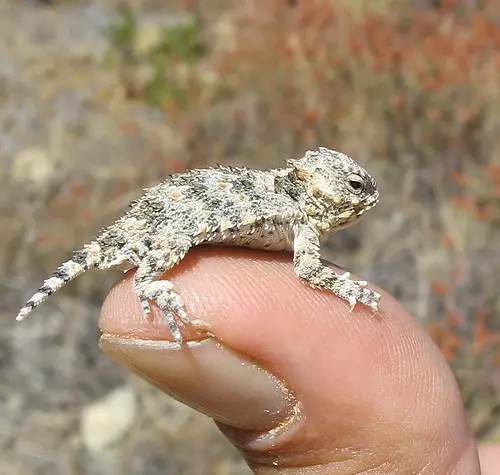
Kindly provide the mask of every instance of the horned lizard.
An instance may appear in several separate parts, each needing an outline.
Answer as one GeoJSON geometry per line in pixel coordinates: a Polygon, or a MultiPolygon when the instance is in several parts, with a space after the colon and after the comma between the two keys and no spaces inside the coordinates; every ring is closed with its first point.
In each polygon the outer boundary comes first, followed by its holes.
{"type": "Polygon", "coordinates": [[[180,325],[190,324],[181,299],[169,280],[159,279],[164,273],[178,264],[192,247],[203,244],[239,246],[272,251],[293,251],[294,268],[299,277],[314,287],[330,291],[348,302],[351,310],[359,302],[377,311],[380,294],[366,288],[367,282],[351,280],[349,272],[339,275],[320,261],[320,243],[324,241],[330,232],[344,228],[359,219],[364,212],[378,203],[379,195],[375,181],[363,168],[347,155],[320,146],[317,151],[307,151],[302,158],[287,160],[285,167],[262,171],[249,168],[225,166],[193,170],[171,175],[158,185],[144,190],[144,194],[130,205],[130,209],[114,223],[104,229],[88,244],[74,253],[72,259],[62,264],[32,297],[20,311],[16,320],[21,321],[50,295],[87,270],[119,268],[125,270],[137,268],[133,278],[133,287],[145,314],[150,313],[150,302],[154,302],[163,312],[175,342],[182,343],[180,325]]]}

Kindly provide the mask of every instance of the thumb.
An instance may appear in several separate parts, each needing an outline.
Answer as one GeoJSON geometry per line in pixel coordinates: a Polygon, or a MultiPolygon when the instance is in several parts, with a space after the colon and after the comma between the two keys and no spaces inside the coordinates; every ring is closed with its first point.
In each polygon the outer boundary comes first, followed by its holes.
{"type": "Polygon", "coordinates": [[[100,345],[109,356],[177,399],[213,417],[227,437],[238,447],[255,473],[268,475],[373,474],[480,474],[476,448],[465,421],[462,405],[453,375],[432,342],[400,306],[387,294],[382,295],[380,312],[374,317],[360,305],[350,314],[346,304],[332,294],[309,288],[296,278],[288,256],[237,249],[195,249],[168,276],[184,301],[191,320],[203,320],[211,335],[191,342],[180,349],[170,343],[171,336],[159,310],[155,309],[153,323],[146,320],[132,291],[130,274],[126,276],[111,292],[104,304],[100,323],[103,334],[100,345]]]}

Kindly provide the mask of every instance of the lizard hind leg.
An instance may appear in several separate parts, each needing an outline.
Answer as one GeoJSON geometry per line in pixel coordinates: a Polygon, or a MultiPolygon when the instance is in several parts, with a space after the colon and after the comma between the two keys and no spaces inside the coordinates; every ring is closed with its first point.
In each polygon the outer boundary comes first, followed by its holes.
{"type": "Polygon", "coordinates": [[[176,238],[158,240],[157,247],[151,250],[142,260],[133,278],[133,288],[141,303],[143,310],[147,316],[150,312],[150,302],[155,303],[161,310],[168,324],[175,342],[182,344],[182,337],[176,317],[185,325],[190,323],[181,298],[173,289],[172,283],[167,280],[158,280],[161,275],[171,269],[183,259],[191,246],[189,239],[176,238]]]}

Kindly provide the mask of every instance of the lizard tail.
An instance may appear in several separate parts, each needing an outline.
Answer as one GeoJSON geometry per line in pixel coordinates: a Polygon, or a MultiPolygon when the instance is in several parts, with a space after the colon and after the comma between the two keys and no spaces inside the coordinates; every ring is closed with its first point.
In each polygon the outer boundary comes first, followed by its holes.
{"type": "Polygon", "coordinates": [[[53,273],[51,277],[45,280],[43,284],[33,296],[29,299],[25,305],[19,312],[16,318],[17,321],[21,321],[29,315],[34,309],[47,300],[48,297],[72,280],[81,275],[88,270],[96,266],[98,262],[99,251],[96,244],[92,244],[79,251],[75,252],[73,258],[64,263],[53,273]]]}

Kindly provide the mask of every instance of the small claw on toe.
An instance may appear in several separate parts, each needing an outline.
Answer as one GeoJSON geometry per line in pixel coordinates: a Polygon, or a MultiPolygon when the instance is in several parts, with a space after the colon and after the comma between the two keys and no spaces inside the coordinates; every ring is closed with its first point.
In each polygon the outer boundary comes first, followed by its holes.
{"type": "Polygon", "coordinates": [[[147,316],[150,312],[151,311],[149,302],[147,300],[143,300],[141,302],[141,306],[143,311],[147,316]]]}
{"type": "Polygon", "coordinates": [[[380,294],[373,292],[371,292],[366,302],[364,302],[366,306],[367,306],[371,309],[373,313],[371,314],[374,315],[378,310],[378,306],[380,298],[380,294]]]}
{"type": "Polygon", "coordinates": [[[188,318],[187,313],[183,310],[178,310],[177,313],[178,316],[181,321],[184,325],[190,325],[191,323],[190,319],[188,318]]]}
{"type": "Polygon", "coordinates": [[[180,335],[174,337],[174,342],[180,346],[182,346],[183,342],[182,336],[180,335]]]}
{"type": "Polygon", "coordinates": [[[346,272],[340,276],[340,279],[343,280],[347,280],[349,279],[351,275],[350,272],[346,272]]]}
{"type": "Polygon", "coordinates": [[[170,324],[170,322],[169,321],[169,326],[175,343],[179,345],[180,346],[182,346],[183,339],[180,331],[178,327],[174,324],[170,324]]]}
{"type": "Polygon", "coordinates": [[[356,299],[354,298],[348,300],[349,306],[349,313],[351,313],[354,309],[356,305],[356,299]]]}
{"type": "Polygon", "coordinates": [[[366,287],[368,284],[368,282],[366,281],[356,281],[357,284],[361,287],[366,287]]]}

